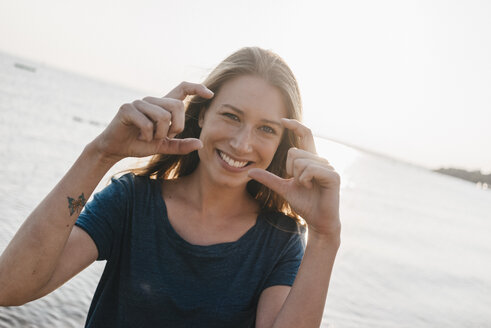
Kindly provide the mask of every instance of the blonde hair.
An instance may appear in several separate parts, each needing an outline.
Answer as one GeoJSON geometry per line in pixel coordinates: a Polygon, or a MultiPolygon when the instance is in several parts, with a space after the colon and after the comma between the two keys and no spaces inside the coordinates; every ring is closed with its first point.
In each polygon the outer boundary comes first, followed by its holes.
{"type": "MultiPolygon", "coordinates": [[[[216,94],[220,92],[221,87],[229,81],[240,76],[251,75],[261,77],[281,92],[287,112],[288,118],[301,120],[302,104],[298,84],[292,72],[283,59],[271,51],[255,47],[245,47],[233,53],[219,64],[208,76],[203,83],[208,88],[216,94]]],[[[162,154],[154,155],[148,164],[141,168],[130,170],[137,175],[163,180],[172,179],[191,174],[198,167],[199,159],[197,150],[185,155],[172,155],[162,154]]],[[[281,212],[299,221],[299,217],[282,197],[258,182],[252,180],[247,183],[247,190],[259,203],[262,211],[268,211],[281,212]]],[[[212,100],[203,98],[199,96],[193,96],[187,104],[185,125],[184,130],[175,138],[199,138],[201,130],[198,124],[199,117],[209,106],[212,100]]],[[[285,164],[288,150],[292,147],[298,147],[298,138],[290,131],[285,129],[282,139],[272,161],[267,170],[281,177],[286,177],[286,169],[285,164]]]]}

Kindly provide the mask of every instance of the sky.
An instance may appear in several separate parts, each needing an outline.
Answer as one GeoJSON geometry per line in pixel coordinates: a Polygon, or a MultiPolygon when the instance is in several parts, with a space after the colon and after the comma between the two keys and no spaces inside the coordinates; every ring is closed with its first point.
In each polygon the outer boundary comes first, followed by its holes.
{"type": "Polygon", "coordinates": [[[297,77],[303,97],[304,121],[317,136],[323,136],[432,169],[443,167],[454,167],[491,173],[491,1],[460,0],[358,1],[283,1],[252,0],[239,2],[223,0],[191,1],[139,1],[1,0],[0,5],[0,50],[54,67],[146,92],[150,95],[163,95],[183,80],[201,82],[210,70],[231,53],[244,46],[258,46],[273,50],[285,59],[297,77]]]}

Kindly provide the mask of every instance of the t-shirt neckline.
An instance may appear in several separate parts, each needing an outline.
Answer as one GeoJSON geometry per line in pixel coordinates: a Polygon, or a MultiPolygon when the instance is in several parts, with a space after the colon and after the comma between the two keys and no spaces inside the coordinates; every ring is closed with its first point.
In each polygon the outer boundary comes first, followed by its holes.
{"type": "Polygon", "coordinates": [[[243,246],[254,239],[254,234],[256,233],[261,221],[261,213],[258,214],[254,225],[248,230],[236,241],[207,245],[199,245],[190,243],[179,235],[175,230],[168,217],[167,205],[166,204],[162,194],[162,182],[159,180],[155,180],[154,187],[158,190],[155,194],[159,199],[157,202],[160,211],[163,217],[159,222],[163,222],[163,228],[169,237],[169,241],[178,246],[183,250],[186,250],[196,255],[207,256],[224,256],[238,247],[243,246]]]}

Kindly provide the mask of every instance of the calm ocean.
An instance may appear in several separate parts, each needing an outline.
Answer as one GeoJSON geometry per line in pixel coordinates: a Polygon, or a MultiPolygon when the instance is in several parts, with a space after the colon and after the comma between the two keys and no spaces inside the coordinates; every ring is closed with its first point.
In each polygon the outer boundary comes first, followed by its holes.
{"type": "MultiPolygon", "coordinates": [[[[411,165],[361,152],[323,139],[317,139],[318,152],[329,160],[342,176],[341,211],[343,224],[342,243],[336,262],[324,315],[323,327],[349,328],[354,327],[491,327],[491,198],[491,191],[478,189],[475,184],[442,175],[411,165]]],[[[4,249],[22,222],[65,173],[88,142],[98,135],[115,114],[120,105],[146,95],[142,93],[51,68],[0,52],[0,225],[0,253],[4,249]],[[15,63],[34,67],[35,71],[17,67],[15,63]]],[[[105,262],[97,262],[56,291],[44,298],[20,307],[0,308],[0,327],[82,327],[97,283],[105,262]]],[[[128,159],[117,168],[134,163],[128,159]]],[[[103,180],[98,188],[102,188],[107,181],[103,180]]]]}

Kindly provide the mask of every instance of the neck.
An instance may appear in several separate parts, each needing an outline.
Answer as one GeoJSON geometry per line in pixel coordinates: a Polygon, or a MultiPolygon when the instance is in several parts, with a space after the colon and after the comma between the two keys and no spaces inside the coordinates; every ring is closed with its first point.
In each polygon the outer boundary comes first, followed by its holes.
{"type": "Polygon", "coordinates": [[[232,217],[237,217],[247,213],[257,213],[259,209],[257,203],[246,190],[246,186],[240,187],[228,187],[214,184],[207,176],[200,171],[198,167],[193,173],[180,179],[182,188],[181,190],[185,192],[185,196],[188,201],[190,206],[199,213],[201,217],[205,220],[212,218],[215,220],[227,220],[232,217]]]}

